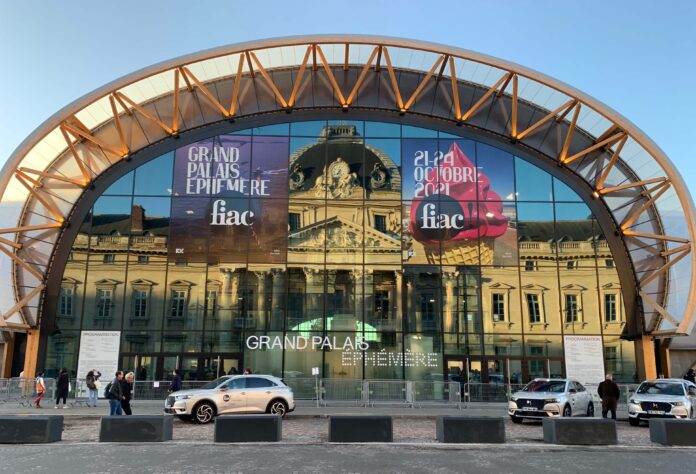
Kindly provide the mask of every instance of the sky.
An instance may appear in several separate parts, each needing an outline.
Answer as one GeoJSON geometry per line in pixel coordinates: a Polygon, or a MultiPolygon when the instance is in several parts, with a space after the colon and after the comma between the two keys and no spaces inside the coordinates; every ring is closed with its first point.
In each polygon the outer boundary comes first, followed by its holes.
{"type": "Polygon", "coordinates": [[[529,67],[572,85],[620,112],[650,136],[670,157],[693,192],[696,188],[696,156],[692,139],[696,93],[693,86],[696,80],[696,2],[687,0],[663,2],[641,0],[489,1],[440,0],[431,2],[373,0],[327,1],[197,1],[121,0],[117,2],[74,1],[0,0],[0,57],[3,61],[0,78],[0,164],[4,163],[20,142],[54,112],[107,82],[160,61],[217,46],[264,38],[301,34],[338,33],[375,34],[432,41],[481,52],[529,67]]]}

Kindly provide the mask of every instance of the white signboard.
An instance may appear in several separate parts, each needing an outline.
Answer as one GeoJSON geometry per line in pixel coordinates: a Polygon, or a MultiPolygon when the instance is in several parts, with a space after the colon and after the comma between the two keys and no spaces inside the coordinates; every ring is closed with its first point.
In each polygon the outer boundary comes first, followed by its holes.
{"type": "Polygon", "coordinates": [[[312,375],[319,375],[319,367],[313,367],[312,370],[312,375]]]}
{"type": "Polygon", "coordinates": [[[604,366],[602,336],[574,336],[564,336],[565,354],[566,374],[568,378],[572,378],[584,385],[596,385],[603,381],[605,377],[604,366]]]}
{"type": "MultiPolygon", "coordinates": [[[[121,331],[82,331],[81,334],[78,364],[77,378],[83,380],[90,370],[97,369],[102,375],[100,379],[103,387],[113,379],[118,368],[118,360],[121,331]]],[[[77,395],[85,396],[87,393],[81,393],[77,395]]],[[[82,383],[84,390],[86,392],[86,387],[82,383]]],[[[99,393],[100,398],[103,394],[99,393]]]]}

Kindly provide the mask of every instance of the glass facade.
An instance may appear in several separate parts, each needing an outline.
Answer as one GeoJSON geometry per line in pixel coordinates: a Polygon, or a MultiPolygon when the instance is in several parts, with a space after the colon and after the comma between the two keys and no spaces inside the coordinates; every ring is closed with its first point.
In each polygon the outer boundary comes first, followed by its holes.
{"type": "Polygon", "coordinates": [[[230,133],[190,144],[152,160],[121,177],[97,199],[73,243],[54,317],[59,333],[48,337],[45,368],[76,368],[80,330],[113,330],[121,332],[121,365],[142,377],[161,378],[178,366],[186,379],[204,379],[246,368],[289,378],[310,377],[314,366],[326,378],[441,380],[467,368],[472,381],[493,382],[509,379],[512,383],[563,373],[563,335],[602,336],[606,361],[619,381],[633,381],[635,374],[633,343],[620,339],[626,321],[619,280],[608,245],[589,208],[578,195],[555,177],[524,159],[486,144],[427,129],[378,122],[316,121],[282,124],[230,133]]]}

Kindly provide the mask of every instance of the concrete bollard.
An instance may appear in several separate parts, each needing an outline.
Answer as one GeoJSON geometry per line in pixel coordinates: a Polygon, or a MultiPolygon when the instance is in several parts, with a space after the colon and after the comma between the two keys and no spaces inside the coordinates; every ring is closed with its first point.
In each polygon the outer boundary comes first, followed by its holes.
{"type": "Polygon", "coordinates": [[[107,416],[101,418],[99,442],[160,442],[172,440],[173,432],[173,420],[171,416],[151,415],[135,415],[131,416],[107,416]]]}
{"type": "Polygon", "coordinates": [[[215,420],[214,441],[231,443],[242,442],[278,442],[282,440],[282,418],[277,415],[226,415],[222,416],[218,416],[215,420]]]}
{"type": "Polygon", "coordinates": [[[0,443],[7,444],[40,443],[50,443],[62,440],[63,422],[63,416],[49,415],[47,416],[0,416],[0,443]]]}
{"type": "Polygon", "coordinates": [[[392,418],[389,416],[341,416],[329,416],[329,442],[393,442],[393,431],[392,418]]]}
{"type": "Polygon", "coordinates": [[[452,416],[438,416],[436,422],[436,437],[439,443],[505,443],[505,427],[504,418],[500,417],[474,417],[452,416]]]}
{"type": "Polygon", "coordinates": [[[669,419],[667,418],[649,418],[650,441],[664,445],[677,446],[696,446],[696,420],[669,419]]]}
{"type": "Polygon", "coordinates": [[[567,445],[614,445],[618,444],[616,425],[616,421],[608,419],[586,418],[564,418],[543,418],[543,434],[545,443],[567,445]]]}

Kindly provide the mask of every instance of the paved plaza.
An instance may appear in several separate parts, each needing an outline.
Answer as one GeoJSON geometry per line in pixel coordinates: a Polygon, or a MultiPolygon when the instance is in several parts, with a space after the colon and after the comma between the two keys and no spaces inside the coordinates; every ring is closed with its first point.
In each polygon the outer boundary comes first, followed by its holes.
{"type": "MultiPolygon", "coordinates": [[[[506,419],[507,444],[503,445],[445,445],[437,443],[435,436],[435,419],[438,415],[483,416],[505,416],[505,405],[498,403],[478,403],[462,409],[438,407],[411,408],[388,406],[366,407],[345,406],[322,407],[303,401],[296,410],[285,418],[282,425],[283,441],[278,443],[213,444],[213,424],[199,425],[174,419],[173,441],[164,443],[134,444],[98,443],[100,419],[108,411],[105,405],[96,408],[76,407],[40,410],[8,404],[0,405],[0,414],[59,414],[65,417],[63,441],[48,445],[0,446],[0,473],[35,472],[69,473],[96,472],[180,473],[197,472],[224,473],[279,472],[323,472],[356,473],[377,472],[436,473],[465,472],[605,472],[608,468],[623,472],[690,472],[696,464],[696,448],[667,448],[650,442],[648,426],[630,427],[623,412],[617,424],[619,447],[569,447],[543,444],[542,423],[526,422],[518,426],[506,419]],[[394,444],[339,444],[327,443],[329,414],[384,414],[393,416],[394,444]]],[[[141,401],[133,405],[137,414],[160,414],[161,401],[141,401]]]]}

